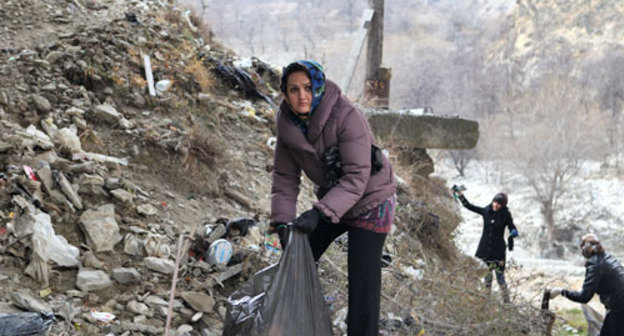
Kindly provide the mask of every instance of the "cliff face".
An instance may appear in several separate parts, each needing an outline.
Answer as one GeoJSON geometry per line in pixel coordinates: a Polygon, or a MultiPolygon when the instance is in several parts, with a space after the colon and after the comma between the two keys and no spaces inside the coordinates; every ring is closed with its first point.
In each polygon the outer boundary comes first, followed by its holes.
{"type": "Polygon", "coordinates": [[[519,0],[508,18],[507,27],[503,30],[499,44],[493,49],[497,58],[514,58],[518,59],[539,57],[543,59],[561,53],[568,53],[576,58],[589,60],[601,57],[607,52],[615,48],[621,48],[624,35],[624,25],[619,15],[624,9],[624,3],[619,1],[603,0],[578,0],[564,1],[548,0],[544,1],[526,0],[519,0]]]}

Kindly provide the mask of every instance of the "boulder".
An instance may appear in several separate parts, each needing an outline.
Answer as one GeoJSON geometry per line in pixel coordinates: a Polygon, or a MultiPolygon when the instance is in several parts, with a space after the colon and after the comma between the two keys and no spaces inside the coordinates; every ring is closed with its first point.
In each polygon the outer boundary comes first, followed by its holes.
{"type": "Polygon", "coordinates": [[[125,268],[117,268],[113,269],[112,274],[113,278],[117,281],[122,284],[134,283],[140,281],[141,277],[140,273],[134,268],[125,268]]]}
{"type": "Polygon", "coordinates": [[[168,259],[153,257],[146,257],[144,260],[145,267],[149,269],[160,273],[167,274],[173,274],[175,266],[175,264],[172,260],[168,259]]]}
{"type": "Polygon", "coordinates": [[[117,244],[122,238],[119,233],[119,227],[115,219],[115,212],[113,204],[106,204],[94,210],[88,210],[83,213],[80,218],[80,226],[86,236],[88,245],[96,252],[107,251],[112,251],[115,244],[117,244]]]}
{"type": "Polygon", "coordinates": [[[83,268],[78,273],[76,282],[76,286],[81,290],[86,292],[108,288],[112,283],[108,275],[102,271],[83,268]]]}
{"type": "Polygon", "coordinates": [[[115,124],[119,122],[123,116],[112,106],[108,104],[102,104],[95,107],[92,112],[92,116],[95,118],[111,124],[115,124]]]}
{"type": "Polygon", "coordinates": [[[199,312],[211,312],[215,304],[215,300],[209,295],[202,293],[198,292],[194,292],[188,291],[190,292],[184,292],[180,293],[180,297],[193,309],[199,312]]]}

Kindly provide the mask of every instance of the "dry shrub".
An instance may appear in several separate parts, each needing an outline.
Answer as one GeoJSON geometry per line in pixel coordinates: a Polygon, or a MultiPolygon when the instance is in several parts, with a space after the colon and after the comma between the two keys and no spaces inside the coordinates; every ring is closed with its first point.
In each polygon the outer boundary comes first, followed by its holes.
{"type": "Polygon", "coordinates": [[[181,162],[187,166],[191,165],[196,161],[208,167],[215,167],[220,162],[223,157],[223,151],[225,147],[221,139],[219,139],[215,134],[210,134],[205,130],[195,125],[180,142],[179,152],[181,153],[181,162]]]}
{"type": "MultiPolygon", "coordinates": [[[[398,275],[386,280],[383,305],[394,311],[399,310],[402,316],[412,316],[415,320],[409,325],[404,325],[402,331],[396,334],[415,335],[425,329],[425,335],[486,335],[490,336],[517,335],[541,335],[544,327],[539,310],[530,303],[521,301],[518,297],[513,298],[511,303],[503,303],[499,297],[483,288],[477,266],[472,260],[467,259],[451,268],[426,268],[422,279],[416,280],[398,275]]],[[[523,280],[509,281],[512,292],[516,284],[523,280]]]]}
{"type": "Polygon", "coordinates": [[[399,188],[398,197],[399,206],[395,219],[395,224],[400,230],[408,232],[419,240],[427,251],[434,253],[447,262],[452,262],[457,254],[457,250],[453,241],[454,237],[454,232],[461,220],[456,207],[444,180],[435,177],[427,178],[418,175],[415,171],[420,170],[420,162],[415,162],[407,166],[394,164],[394,167],[400,176],[409,176],[405,186],[399,188]]]}
{"type": "Polygon", "coordinates": [[[202,91],[206,92],[210,90],[214,85],[214,81],[209,72],[207,68],[206,68],[201,60],[194,59],[186,68],[185,71],[190,74],[193,78],[200,86],[202,91]]]}
{"type": "Polygon", "coordinates": [[[184,24],[183,19],[180,12],[177,10],[167,10],[162,18],[162,20],[174,25],[180,26],[184,24]]]}
{"type": "Polygon", "coordinates": [[[163,180],[171,184],[172,188],[184,192],[209,193],[215,195],[219,193],[219,183],[221,168],[226,167],[229,161],[224,154],[225,145],[221,139],[215,134],[210,133],[205,129],[195,126],[188,131],[175,138],[158,136],[157,132],[147,136],[145,140],[150,148],[149,155],[141,158],[145,165],[156,168],[163,175],[163,180]]]}
{"type": "Polygon", "coordinates": [[[198,29],[198,33],[200,37],[205,41],[203,42],[209,43],[213,41],[214,35],[213,31],[209,27],[207,23],[202,20],[196,11],[192,10],[189,18],[192,24],[198,29]]]}

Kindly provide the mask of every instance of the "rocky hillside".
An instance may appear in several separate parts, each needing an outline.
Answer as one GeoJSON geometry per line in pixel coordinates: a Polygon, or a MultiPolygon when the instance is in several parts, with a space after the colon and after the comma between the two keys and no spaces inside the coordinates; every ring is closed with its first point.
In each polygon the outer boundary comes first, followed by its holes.
{"type": "Polygon", "coordinates": [[[619,15],[624,9],[624,5],[621,1],[607,0],[579,0],[563,1],[549,0],[545,1],[521,0],[517,4],[508,18],[508,25],[504,30],[499,44],[495,46],[495,57],[502,60],[507,59],[524,60],[529,64],[549,62],[549,58],[564,58],[570,56],[588,61],[603,57],[607,51],[622,47],[624,35],[624,24],[620,19],[619,15]]]}
{"type": "MultiPolygon", "coordinates": [[[[219,335],[222,329],[227,297],[258,269],[278,260],[280,252],[274,248],[275,238],[266,234],[273,152],[269,141],[273,134],[278,73],[271,66],[256,60],[238,60],[233,52],[210,41],[211,36],[189,12],[158,0],[47,1],[33,0],[0,2],[1,50],[0,57],[0,298],[0,312],[13,314],[27,310],[55,316],[52,335],[163,335],[176,256],[180,253],[180,272],[171,317],[175,335],[219,335]],[[223,266],[205,258],[208,245],[223,237],[233,246],[234,256],[223,266]],[[178,249],[178,238],[187,233],[194,241],[178,249]],[[153,95],[148,88],[152,76],[156,85],[153,95]]],[[[459,254],[450,240],[459,218],[443,181],[426,179],[412,172],[419,162],[402,165],[392,153],[398,172],[405,178],[400,187],[396,225],[386,242],[382,312],[383,335],[427,334],[498,335],[513,330],[537,330],[535,309],[525,306],[489,304],[480,291],[476,264],[459,254]],[[488,323],[493,314],[509,316],[504,326],[488,323]]],[[[329,249],[319,266],[323,287],[337,334],[344,334],[346,307],[346,238],[329,249]]],[[[308,208],[312,201],[312,186],[305,182],[299,208],[308,208]]]]}

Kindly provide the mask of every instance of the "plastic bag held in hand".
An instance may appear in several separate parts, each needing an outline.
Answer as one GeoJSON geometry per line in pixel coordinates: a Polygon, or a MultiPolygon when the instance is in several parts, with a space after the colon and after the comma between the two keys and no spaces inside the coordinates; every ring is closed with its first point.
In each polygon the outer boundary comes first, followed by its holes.
{"type": "Polygon", "coordinates": [[[327,336],[332,335],[331,320],[321,290],[311,249],[306,234],[295,230],[291,230],[289,242],[279,263],[260,271],[229,297],[223,336],[327,336]]]}

